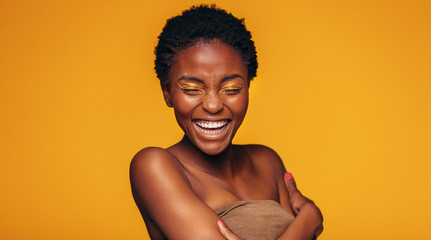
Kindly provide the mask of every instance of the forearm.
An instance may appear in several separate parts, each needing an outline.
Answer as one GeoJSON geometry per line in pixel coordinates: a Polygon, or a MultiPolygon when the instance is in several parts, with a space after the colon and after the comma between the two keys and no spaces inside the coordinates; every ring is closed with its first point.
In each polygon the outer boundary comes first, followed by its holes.
{"type": "Polygon", "coordinates": [[[316,232],[322,223],[322,217],[317,207],[313,203],[309,203],[302,206],[300,210],[294,221],[293,221],[282,235],[277,240],[311,240],[315,237],[316,232]]]}

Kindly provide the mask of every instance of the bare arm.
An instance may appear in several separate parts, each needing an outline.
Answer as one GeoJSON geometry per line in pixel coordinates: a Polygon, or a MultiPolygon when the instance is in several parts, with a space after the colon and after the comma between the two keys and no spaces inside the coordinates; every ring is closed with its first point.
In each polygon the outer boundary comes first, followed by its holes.
{"type": "Polygon", "coordinates": [[[279,238],[279,240],[310,240],[320,235],[323,230],[323,224],[322,226],[323,219],[322,215],[318,207],[309,199],[303,195],[297,188],[296,183],[291,173],[286,173],[284,165],[277,153],[270,149],[273,161],[272,165],[278,168],[274,169],[274,174],[277,178],[280,202],[281,206],[295,215],[295,219],[282,235],[279,238]]]}
{"type": "Polygon", "coordinates": [[[150,224],[149,233],[152,239],[161,239],[165,237],[169,239],[224,239],[217,227],[217,222],[219,218],[214,211],[196,196],[191,187],[181,167],[175,158],[164,149],[156,148],[146,148],[139,152],[132,161],[130,168],[130,177],[133,195],[136,203],[148,227],[150,224]]]}
{"type": "Polygon", "coordinates": [[[281,240],[311,240],[320,235],[323,230],[323,224],[322,226],[323,219],[322,215],[318,207],[310,200],[302,195],[297,189],[295,181],[290,173],[285,173],[285,185],[288,191],[290,199],[290,205],[296,215],[295,219],[292,223],[286,230],[278,239],[281,240]]]}

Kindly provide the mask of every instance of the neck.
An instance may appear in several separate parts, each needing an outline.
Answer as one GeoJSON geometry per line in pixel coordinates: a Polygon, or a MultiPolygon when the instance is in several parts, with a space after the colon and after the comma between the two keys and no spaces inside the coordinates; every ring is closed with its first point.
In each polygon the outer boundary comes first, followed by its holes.
{"type": "Polygon", "coordinates": [[[192,167],[197,169],[202,172],[218,177],[228,178],[233,177],[237,164],[236,159],[238,159],[233,148],[232,144],[229,144],[227,148],[219,154],[215,155],[208,155],[203,152],[198,148],[185,136],[180,142],[169,148],[175,156],[177,156],[180,161],[192,167]]]}

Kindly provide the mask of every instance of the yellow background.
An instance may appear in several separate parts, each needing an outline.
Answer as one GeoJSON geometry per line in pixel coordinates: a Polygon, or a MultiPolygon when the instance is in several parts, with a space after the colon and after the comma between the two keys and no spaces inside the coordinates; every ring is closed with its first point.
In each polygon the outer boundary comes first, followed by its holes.
{"type": "MultiPolygon", "coordinates": [[[[244,17],[256,43],[260,65],[257,78],[252,82],[250,107],[246,119],[235,140],[239,143],[261,143],[272,147],[281,155],[288,170],[293,173],[303,193],[315,200],[324,214],[325,231],[320,239],[431,239],[430,225],[431,205],[430,181],[431,162],[431,1],[358,0],[352,1],[227,1],[214,1],[239,17],[244,17]]],[[[131,196],[128,177],[129,161],[137,151],[148,145],[167,147],[179,140],[182,135],[171,110],[165,106],[153,68],[153,49],[165,20],[198,1],[26,1],[0,0],[0,138],[0,239],[148,239],[144,224],[131,196]]]]}

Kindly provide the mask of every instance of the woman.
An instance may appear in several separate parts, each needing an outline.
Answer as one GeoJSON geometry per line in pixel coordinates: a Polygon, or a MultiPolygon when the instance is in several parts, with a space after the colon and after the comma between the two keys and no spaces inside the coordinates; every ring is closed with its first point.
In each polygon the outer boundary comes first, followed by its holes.
{"type": "Polygon", "coordinates": [[[322,217],[319,210],[313,202],[303,196],[297,189],[291,174],[285,172],[283,164],[277,154],[268,147],[257,145],[233,145],[232,140],[243,120],[247,111],[250,81],[256,76],[257,62],[255,47],[250,34],[245,28],[243,21],[213,6],[202,5],[185,11],[180,15],[169,20],[160,35],[156,51],[155,69],[160,81],[166,104],[174,109],[176,119],[185,134],[181,141],[166,149],[151,147],[146,148],[137,153],[131,164],[130,173],[133,196],[146,224],[151,239],[312,239],[319,235],[322,229],[322,217]]]}

